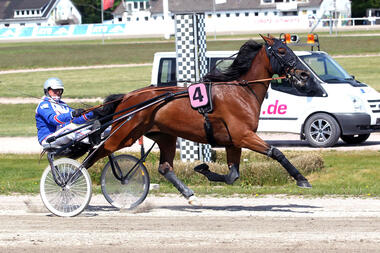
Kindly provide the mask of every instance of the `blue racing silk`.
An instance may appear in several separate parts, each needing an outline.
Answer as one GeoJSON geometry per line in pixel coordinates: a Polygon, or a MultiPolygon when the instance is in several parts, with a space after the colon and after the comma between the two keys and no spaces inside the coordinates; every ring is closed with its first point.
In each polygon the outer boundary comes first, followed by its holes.
{"type": "Polygon", "coordinates": [[[59,129],[65,126],[70,123],[82,124],[94,117],[93,111],[79,117],[73,118],[71,114],[73,109],[69,107],[66,103],[60,100],[55,102],[51,97],[44,96],[39,104],[36,109],[35,117],[37,130],[38,140],[40,144],[47,136],[55,132],[59,129]]]}

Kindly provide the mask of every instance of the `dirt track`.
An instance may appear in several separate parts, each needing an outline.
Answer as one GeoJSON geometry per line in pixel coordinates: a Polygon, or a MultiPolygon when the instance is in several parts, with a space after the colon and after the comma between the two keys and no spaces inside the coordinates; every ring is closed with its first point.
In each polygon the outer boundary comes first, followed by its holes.
{"type": "Polygon", "coordinates": [[[336,198],[332,199],[324,198],[307,199],[300,197],[271,196],[246,198],[219,198],[201,197],[202,206],[189,206],[183,198],[176,195],[161,197],[156,197],[150,194],[145,202],[134,212],[120,211],[111,207],[101,195],[93,197],[88,209],[78,217],[70,218],[61,218],[50,215],[44,208],[38,196],[0,196],[0,252],[81,252],[85,251],[94,252],[180,252],[259,252],[265,251],[298,252],[378,252],[380,243],[380,199],[336,198]]]}

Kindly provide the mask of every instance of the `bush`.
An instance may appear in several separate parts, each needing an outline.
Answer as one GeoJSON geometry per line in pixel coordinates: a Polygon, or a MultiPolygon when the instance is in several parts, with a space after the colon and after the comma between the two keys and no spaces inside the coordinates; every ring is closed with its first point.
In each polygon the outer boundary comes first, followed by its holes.
{"type": "MultiPolygon", "coordinates": [[[[262,155],[252,152],[243,152],[240,167],[240,179],[238,182],[242,185],[280,185],[288,183],[291,178],[287,172],[277,161],[262,155]]],[[[316,152],[289,152],[285,154],[292,164],[305,176],[315,171],[319,171],[325,166],[321,155],[316,152]]],[[[174,162],[174,169],[177,176],[179,178],[186,184],[195,185],[214,185],[216,182],[210,182],[202,175],[194,171],[193,168],[202,162],[187,163],[181,162],[178,158],[174,162]]],[[[147,160],[146,165],[150,175],[152,183],[167,183],[166,179],[158,173],[159,159],[154,157],[154,162],[151,162],[151,158],[147,160]]],[[[213,163],[208,163],[211,171],[221,174],[228,174],[228,169],[224,151],[217,151],[217,162],[213,163]]],[[[155,156],[159,155],[155,153],[149,156],[155,156]]]]}
{"type": "MultiPolygon", "coordinates": [[[[242,153],[240,168],[240,179],[236,182],[242,186],[282,185],[288,183],[292,179],[284,168],[276,161],[263,155],[247,151],[242,153]]],[[[324,163],[321,155],[317,152],[285,152],[286,156],[295,167],[305,176],[313,172],[323,170],[324,163]]],[[[179,160],[178,153],[174,162],[174,170],[176,174],[185,184],[192,185],[214,185],[218,183],[208,181],[207,178],[192,169],[202,162],[184,163],[179,160]]],[[[151,183],[164,184],[171,184],[158,172],[159,160],[159,152],[153,152],[147,157],[146,166],[150,175],[151,183]]],[[[210,170],[220,174],[228,174],[228,168],[226,162],[225,151],[218,151],[216,155],[218,162],[208,163],[210,170]]],[[[89,171],[94,184],[100,184],[100,178],[101,172],[108,160],[107,157],[96,163],[89,171]]],[[[141,156],[137,152],[130,154],[137,157],[141,156]]]]}

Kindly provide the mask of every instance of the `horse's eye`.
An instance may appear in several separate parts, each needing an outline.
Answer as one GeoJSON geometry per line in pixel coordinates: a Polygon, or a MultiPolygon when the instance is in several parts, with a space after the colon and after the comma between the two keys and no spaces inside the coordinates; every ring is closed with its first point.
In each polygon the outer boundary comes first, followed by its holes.
{"type": "Polygon", "coordinates": [[[284,55],[285,55],[286,51],[286,49],[284,48],[279,48],[278,50],[279,54],[284,55]]]}

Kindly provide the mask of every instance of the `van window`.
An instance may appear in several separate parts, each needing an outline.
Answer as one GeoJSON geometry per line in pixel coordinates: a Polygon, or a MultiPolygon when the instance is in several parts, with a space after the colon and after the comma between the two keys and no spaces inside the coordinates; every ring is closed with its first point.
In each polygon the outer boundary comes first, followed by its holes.
{"type": "MultiPolygon", "coordinates": [[[[276,80],[272,80],[271,83],[271,89],[279,91],[293,95],[300,96],[320,96],[313,92],[314,94],[298,90],[286,79],[280,79],[276,80]]],[[[279,76],[276,74],[272,77],[275,78],[279,76]]]]}
{"type": "MultiPolygon", "coordinates": [[[[272,80],[271,83],[271,87],[272,89],[288,93],[292,94],[293,93],[292,90],[293,87],[292,86],[286,79],[280,79],[276,80],[272,80]]],[[[280,75],[276,74],[271,78],[275,78],[280,77],[278,76],[280,75]]]]}
{"type": "Polygon", "coordinates": [[[301,56],[300,58],[325,82],[332,83],[346,82],[348,80],[352,79],[352,77],[336,62],[330,57],[326,55],[322,54],[313,54],[309,56],[301,56]]]}
{"type": "Polygon", "coordinates": [[[158,86],[174,86],[177,84],[176,77],[176,62],[175,58],[163,58],[160,60],[159,69],[158,82],[158,86]]]}

